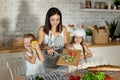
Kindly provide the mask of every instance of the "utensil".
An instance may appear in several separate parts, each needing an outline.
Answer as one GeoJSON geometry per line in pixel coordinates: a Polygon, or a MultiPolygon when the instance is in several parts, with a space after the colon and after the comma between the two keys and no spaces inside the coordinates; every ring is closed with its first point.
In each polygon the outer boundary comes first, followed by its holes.
{"type": "Polygon", "coordinates": [[[55,54],[59,56],[69,56],[71,55],[60,53],[59,53],[55,51],[54,52],[55,54]]]}

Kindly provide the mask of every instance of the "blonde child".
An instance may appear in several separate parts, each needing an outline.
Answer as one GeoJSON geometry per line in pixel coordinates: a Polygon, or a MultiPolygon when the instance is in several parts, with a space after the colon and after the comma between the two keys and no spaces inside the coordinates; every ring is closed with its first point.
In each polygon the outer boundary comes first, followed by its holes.
{"type": "Polygon", "coordinates": [[[27,67],[26,71],[26,75],[33,75],[41,73],[44,73],[44,69],[43,65],[44,57],[42,53],[38,43],[35,43],[31,45],[31,43],[34,39],[35,41],[35,36],[32,34],[25,34],[24,37],[24,47],[28,50],[24,53],[24,57],[26,61],[26,65],[27,67]]]}

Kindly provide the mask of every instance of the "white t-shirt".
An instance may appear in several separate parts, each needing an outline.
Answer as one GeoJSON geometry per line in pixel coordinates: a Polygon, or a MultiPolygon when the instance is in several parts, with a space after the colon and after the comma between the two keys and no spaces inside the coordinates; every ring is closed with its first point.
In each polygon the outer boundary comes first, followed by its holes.
{"type": "MultiPolygon", "coordinates": [[[[45,71],[44,70],[43,62],[39,60],[39,58],[38,57],[36,58],[36,61],[35,64],[33,64],[29,62],[26,60],[26,66],[27,66],[27,69],[26,69],[26,75],[35,75],[35,74],[44,73],[45,71]]],[[[27,53],[29,56],[32,56],[32,54],[30,52],[27,52],[27,53]]],[[[37,56],[37,55],[36,56],[37,56]]]]}

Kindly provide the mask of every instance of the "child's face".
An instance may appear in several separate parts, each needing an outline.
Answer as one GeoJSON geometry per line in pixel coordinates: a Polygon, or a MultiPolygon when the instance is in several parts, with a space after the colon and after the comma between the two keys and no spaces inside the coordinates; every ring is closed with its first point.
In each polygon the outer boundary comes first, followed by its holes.
{"type": "Polygon", "coordinates": [[[81,37],[83,36],[75,36],[74,38],[75,44],[80,44],[81,43],[83,38],[81,37]]]}
{"type": "Polygon", "coordinates": [[[27,37],[29,38],[24,38],[24,47],[29,50],[31,49],[30,43],[33,38],[31,37],[27,37]]]}

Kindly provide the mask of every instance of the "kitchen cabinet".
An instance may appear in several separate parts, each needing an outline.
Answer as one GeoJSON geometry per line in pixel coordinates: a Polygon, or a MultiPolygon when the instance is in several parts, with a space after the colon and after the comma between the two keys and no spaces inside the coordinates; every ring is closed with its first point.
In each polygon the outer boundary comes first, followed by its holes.
{"type": "Polygon", "coordinates": [[[93,57],[97,57],[95,56],[100,57],[103,59],[102,62],[102,63],[107,64],[116,65],[120,65],[120,60],[119,62],[120,58],[119,60],[120,52],[120,46],[108,46],[104,47],[100,47],[90,48],[91,52],[92,50],[93,56],[93,57]]]}
{"type": "Polygon", "coordinates": [[[84,61],[84,60],[81,62],[82,64],[81,68],[85,68],[89,66],[105,65],[109,65],[108,64],[112,65],[116,65],[120,66],[120,46],[119,45],[117,46],[109,46],[95,47],[90,47],[90,49],[93,55],[92,57],[87,59],[87,62],[84,61]]]}

